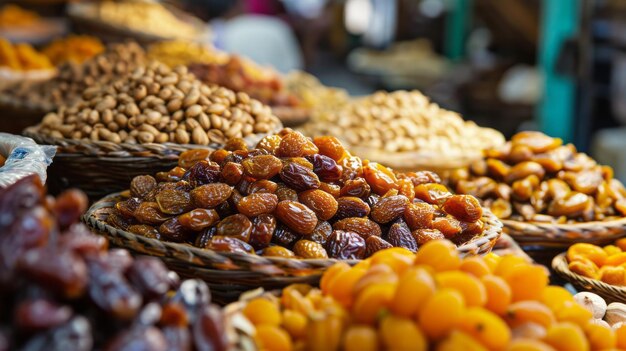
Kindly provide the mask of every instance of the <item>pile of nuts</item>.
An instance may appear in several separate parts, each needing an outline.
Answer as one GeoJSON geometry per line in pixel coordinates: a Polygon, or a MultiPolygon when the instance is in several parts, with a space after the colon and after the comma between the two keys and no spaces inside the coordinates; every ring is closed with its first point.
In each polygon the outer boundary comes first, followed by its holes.
{"type": "Polygon", "coordinates": [[[336,110],[318,110],[312,117],[312,121],[305,129],[308,135],[335,135],[349,146],[380,150],[387,153],[412,152],[435,155],[444,159],[464,157],[471,152],[479,154],[485,149],[503,144],[505,139],[500,133],[492,129],[479,127],[472,122],[466,122],[456,113],[442,109],[417,91],[398,91],[391,93],[379,92],[361,99],[355,100],[343,107],[336,110]]]}
{"type": "Polygon", "coordinates": [[[608,284],[619,286],[626,286],[626,268],[624,265],[626,262],[626,239],[619,239],[613,244],[602,247],[587,243],[577,243],[573,245],[568,249],[567,254],[568,266],[571,271],[591,279],[599,280],[608,284]]]}
{"type": "Polygon", "coordinates": [[[212,143],[223,144],[230,138],[244,138],[253,134],[267,133],[281,127],[280,121],[271,113],[271,109],[243,93],[235,93],[225,88],[204,85],[182,66],[172,69],[163,64],[153,61],[147,65],[135,69],[127,76],[107,85],[98,84],[85,89],[80,100],[72,105],[60,107],[57,112],[47,114],[36,132],[57,138],[84,139],[94,141],[102,140],[117,143],[161,143],[172,142],[183,144],[208,145],[212,143]]]}
{"type": "Polygon", "coordinates": [[[256,149],[248,150],[243,140],[232,139],[221,150],[191,150],[180,154],[179,166],[168,172],[157,173],[156,178],[149,175],[135,177],[130,184],[130,198],[118,202],[106,221],[111,225],[138,235],[169,241],[190,243],[198,247],[218,251],[256,253],[267,256],[314,258],[361,259],[385,248],[403,247],[414,252],[423,244],[436,238],[448,238],[458,245],[483,234],[486,226],[483,220],[483,211],[477,199],[467,195],[452,195],[435,174],[430,172],[396,174],[382,165],[352,156],[335,137],[318,137],[313,140],[287,129],[276,135],[266,136],[257,145],[256,149]]]}
{"type": "Polygon", "coordinates": [[[121,77],[138,67],[145,65],[146,61],[144,50],[136,43],[129,42],[124,44],[111,44],[106,51],[81,64],[67,63],[59,67],[58,75],[53,79],[42,82],[22,82],[8,87],[0,93],[0,105],[14,106],[22,108],[30,108],[45,111],[52,111],[64,104],[72,104],[81,98],[83,91],[89,87],[110,85],[112,81],[121,77]]]}
{"type": "Polygon", "coordinates": [[[613,323],[620,311],[624,317],[624,304],[615,304],[604,317],[608,324],[597,320],[598,315],[583,307],[564,287],[549,285],[548,272],[543,266],[529,263],[520,257],[489,254],[484,257],[460,258],[453,245],[443,240],[435,240],[424,245],[416,254],[400,249],[383,250],[353,267],[343,262],[337,263],[324,272],[319,288],[298,284],[285,287],[279,299],[272,295],[264,295],[250,299],[241,307],[242,314],[255,325],[258,347],[262,350],[379,350],[452,351],[463,350],[558,351],[621,350],[626,349],[626,323],[613,323]]]}
{"type": "Polygon", "coordinates": [[[562,145],[562,139],[552,138],[539,132],[520,132],[502,147],[485,151],[485,159],[473,163],[468,169],[459,169],[451,175],[450,182],[457,193],[470,194],[482,200],[484,206],[491,208],[492,212],[500,218],[521,221],[557,223],[568,223],[609,220],[624,217],[626,213],[626,190],[621,182],[613,177],[613,170],[607,166],[601,166],[584,153],[578,153],[573,144],[562,145]]]}
{"type": "Polygon", "coordinates": [[[124,249],[107,250],[108,243],[105,238],[91,233],[78,219],[87,206],[87,197],[74,189],[61,194],[56,199],[46,196],[38,177],[30,176],[0,191],[0,208],[3,218],[0,224],[0,298],[0,349],[5,350],[74,350],[79,351],[106,350],[226,350],[230,345],[222,311],[211,300],[207,285],[199,280],[181,281],[175,273],[168,270],[158,258],[134,257],[124,249]]]}
{"type": "Polygon", "coordinates": [[[315,76],[301,71],[294,71],[284,76],[283,81],[288,92],[297,96],[300,101],[302,107],[312,110],[333,110],[345,106],[349,101],[349,97],[348,92],[342,89],[324,86],[315,76]]]}

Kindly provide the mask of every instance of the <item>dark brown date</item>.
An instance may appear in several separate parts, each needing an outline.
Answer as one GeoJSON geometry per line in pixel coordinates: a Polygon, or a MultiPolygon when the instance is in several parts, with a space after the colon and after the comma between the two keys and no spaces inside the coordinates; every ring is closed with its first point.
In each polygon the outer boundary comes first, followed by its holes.
{"type": "Polygon", "coordinates": [[[365,241],[361,236],[356,233],[338,230],[334,230],[326,244],[326,249],[329,257],[339,259],[363,259],[365,256],[365,241]]]}

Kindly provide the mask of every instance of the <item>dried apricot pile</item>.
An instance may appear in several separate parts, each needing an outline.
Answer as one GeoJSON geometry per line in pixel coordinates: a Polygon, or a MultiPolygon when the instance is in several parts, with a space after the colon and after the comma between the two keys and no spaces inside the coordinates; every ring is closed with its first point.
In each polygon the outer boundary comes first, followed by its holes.
{"type": "Polygon", "coordinates": [[[586,243],[578,243],[571,246],[567,252],[568,266],[571,271],[586,277],[602,281],[609,284],[621,286],[626,285],[626,238],[617,240],[614,244],[602,247],[586,243]]]}
{"type": "Polygon", "coordinates": [[[262,350],[501,350],[600,350],[626,347],[626,326],[617,326],[615,331],[608,326],[595,323],[591,312],[576,302],[571,294],[562,287],[548,285],[548,272],[543,266],[531,264],[516,256],[500,257],[490,253],[485,257],[460,258],[453,244],[444,240],[435,240],[425,244],[415,255],[406,249],[394,248],[380,251],[352,268],[343,262],[331,267],[322,277],[319,289],[304,285],[293,285],[284,289],[280,298],[261,296],[248,301],[242,312],[256,327],[256,340],[262,350]]]}
{"type": "Polygon", "coordinates": [[[153,177],[148,175],[135,177],[130,184],[131,198],[117,203],[114,212],[107,218],[110,224],[139,235],[171,241],[190,243],[198,247],[221,251],[256,253],[268,256],[315,258],[362,259],[383,248],[404,247],[412,251],[432,239],[448,238],[459,245],[482,233],[485,225],[482,219],[483,211],[477,199],[468,195],[452,195],[435,174],[430,172],[396,174],[385,166],[352,156],[334,137],[319,137],[312,140],[286,128],[281,134],[264,137],[254,149],[248,150],[242,139],[230,139],[225,148],[216,151],[194,150],[181,154],[178,167],[153,177]]]}
{"type": "Polygon", "coordinates": [[[484,205],[492,210],[499,218],[523,221],[564,223],[609,220],[623,217],[626,213],[626,189],[620,181],[613,178],[613,171],[610,167],[599,165],[585,153],[578,153],[573,144],[562,145],[562,139],[552,138],[539,132],[519,132],[501,148],[486,150],[484,160],[472,164],[469,168],[455,171],[450,178],[450,182],[457,193],[473,195],[482,200],[484,205]]]}

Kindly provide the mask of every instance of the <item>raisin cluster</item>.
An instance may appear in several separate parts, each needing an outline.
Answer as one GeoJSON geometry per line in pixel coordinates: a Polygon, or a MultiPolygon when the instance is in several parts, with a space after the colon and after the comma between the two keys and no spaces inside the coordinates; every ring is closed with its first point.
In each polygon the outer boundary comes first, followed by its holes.
{"type": "Polygon", "coordinates": [[[254,149],[248,149],[242,139],[230,139],[225,148],[216,151],[194,150],[181,154],[178,166],[168,172],[159,173],[154,177],[148,175],[135,177],[130,184],[130,198],[118,202],[106,221],[110,224],[138,235],[170,241],[189,243],[198,247],[220,251],[260,254],[266,256],[314,258],[362,259],[381,249],[396,246],[416,251],[419,246],[432,239],[447,238],[460,245],[483,231],[482,209],[477,199],[469,195],[452,195],[432,172],[416,172],[397,174],[382,165],[352,156],[336,138],[327,136],[310,139],[297,132],[285,128],[281,133],[263,138],[254,149]]]}
{"type": "Polygon", "coordinates": [[[132,258],[126,250],[119,249],[107,250],[107,242],[105,238],[91,234],[84,225],[76,223],[87,204],[86,196],[78,191],[67,191],[56,198],[46,197],[42,186],[37,177],[31,175],[0,191],[0,311],[0,350],[58,351],[65,350],[226,350],[228,346],[221,309],[211,303],[207,285],[200,280],[188,280],[181,282],[176,274],[168,270],[160,260],[147,257],[132,258]]]}

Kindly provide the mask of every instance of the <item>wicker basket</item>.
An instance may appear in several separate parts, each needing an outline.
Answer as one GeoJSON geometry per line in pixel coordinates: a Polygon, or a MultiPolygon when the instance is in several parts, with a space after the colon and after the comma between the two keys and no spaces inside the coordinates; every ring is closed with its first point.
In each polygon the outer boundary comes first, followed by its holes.
{"type": "Polygon", "coordinates": [[[626,236],[626,217],[618,220],[585,222],[572,224],[560,224],[535,222],[529,223],[503,219],[504,231],[516,240],[522,247],[532,247],[548,249],[566,248],[577,242],[585,242],[597,245],[604,245],[612,242],[616,239],[621,237],[626,236]]]}
{"type": "MultiPolygon", "coordinates": [[[[177,165],[178,155],[184,151],[196,148],[216,149],[224,145],[212,144],[207,146],[191,145],[184,145],[172,143],[130,144],[124,143],[118,144],[106,141],[89,141],[55,138],[37,133],[36,127],[30,127],[25,130],[23,134],[30,137],[40,144],[56,145],[58,149],[54,162],[49,168],[48,188],[52,194],[71,187],[78,188],[84,191],[94,201],[110,193],[127,189],[130,182],[136,175],[155,174],[162,171],[168,171],[177,165]]],[[[246,139],[250,146],[254,145],[266,134],[252,136],[246,139]]]]}
{"type": "Polygon", "coordinates": [[[582,276],[571,271],[568,267],[568,262],[566,257],[566,253],[561,253],[552,259],[552,268],[561,276],[580,290],[590,291],[599,295],[605,299],[607,303],[616,302],[626,302],[626,286],[617,286],[608,284],[601,281],[582,276]]]}
{"type": "MultiPolygon", "coordinates": [[[[186,244],[168,242],[136,235],[116,228],[106,223],[106,219],[113,209],[114,204],[124,198],[119,192],[108,196],[95,203],[84,216],[83,220],[98,233],[107,236],[112,244],[140,253],[160,257],[170,268],[185,277],[201,278],[208,283],[214,296],[221,302],[228,302],[236,300],[242,292],[255,288],[261,287],[268,290],[279,289],[291,284],[298,283],[317,284],[323,271],[335,263],[336,259],[294,259],[275,257],[265,257],[247,254],[219,252],[199,248],[186,244]]],[[[490,251],[501,234],[501,224],[494,215],[487,211],[482,219],[486,226],[484,234],[457,248],[463,256],[484,254],[490,251]]],[[[359,260],[347,260],[348,264],[355,264],[359,260]]]]}

